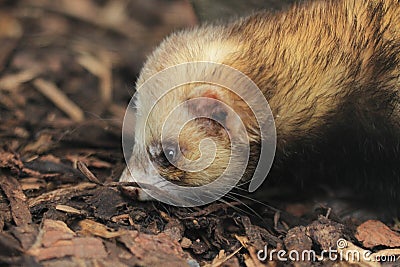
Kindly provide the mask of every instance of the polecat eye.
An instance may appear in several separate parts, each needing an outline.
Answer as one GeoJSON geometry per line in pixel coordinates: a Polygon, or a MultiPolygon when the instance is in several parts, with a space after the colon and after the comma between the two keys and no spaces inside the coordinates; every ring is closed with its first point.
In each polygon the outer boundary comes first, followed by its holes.
{"type": "Polygon", "coordinates": [[[166,148],[164,152],[165,154],[165,156],[171,164],[172,163],[175,161],[176,155],[176,149],[171,147],[167,148],[166,148]]]}

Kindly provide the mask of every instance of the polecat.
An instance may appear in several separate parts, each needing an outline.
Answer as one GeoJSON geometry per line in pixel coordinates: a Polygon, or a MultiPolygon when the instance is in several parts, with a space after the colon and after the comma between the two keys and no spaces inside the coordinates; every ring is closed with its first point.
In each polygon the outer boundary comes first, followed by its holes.
{"type": "Polygon", "coordinates": [[[270,176],[280,179],[307,179],[314,177],[335,182],[373,194],[384,191],[385,201],[394,205],[400,204],[400,62],[400,0],[341,0],[323,2],[319,1],[295,7],[283,13],[273,14],[261,12],[226,25],[207,25],[175,33],[165,39],[146,61],[137,82],[135,143],[129,164],[119,180],[156,184],[160,182],[159,176],[176,184],[197,187],[211,183],[221,175],[228,165],[239,166],[244,160],[230,157],[242,143],[250,148],[248,163],[241,178],[241,182],[250,179],[258,162],[261,142],[260,124],[264,121],[257,121],[253,108],[237,94],[222,85],[200,82],[198,78],[204,76],[204,80],[220,74],[212,67],[184,67],[174,74],[153,83],[151,88],[141,88],[146,82],[165,69],[188,62],[212,62],[229,66],[248,76],[259,88],[267,101],[272,112],[276,129],[276,153],[270,176]],[[191,83],[172,88],[162,97],[156,95],[182,76],[196,79],[191,83]],[[236,114],[245,127],[247,137],[237,140],[237,146],[231,144],[240,125],[231,113],[236,114]],[[185,170],[188,159],[192,163],[201,158],[212,159],[206,166],[195,170],[185,170]],[[182,105],[179,113],[173,116],[174,123],[165,129],[164,123],[176,107],[192,99],[200,100],[182,105]],[[212,141],[201,144],[202,139],[212,141]],[[208,151],[215,151],[208,155],[204,155],[208,151]],[[143,117],[147,110],[150,115],[143,117]]]}

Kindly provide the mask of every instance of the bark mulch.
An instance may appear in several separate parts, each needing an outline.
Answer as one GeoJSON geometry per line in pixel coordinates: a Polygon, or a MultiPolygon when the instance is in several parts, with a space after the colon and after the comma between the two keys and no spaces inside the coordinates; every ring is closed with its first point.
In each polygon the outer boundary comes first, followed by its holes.
{"type": "Polygon", "coordinates": [[[0,266],[263,266],[321,266],[341,265],[379,266],[379,262],[353,259],[347,256],[333,262],[323,250],[338,250],[344,255],[346,251],[363,253],[370,249],[375,260],[380,255],[399,255],[400,237],[396,223],[386,225],[379,221],[359,221],[340,218],[329,207],[311,208],[303,203],[296,203],[277,208],[253,201],[216,203],[196,208],[178,208],[155,202],[138,202],[129,196],[129,190],[116,182],[125,165],[121,148],[121,129],[125,108],[134,92],[134,82],[146,56],[170,31],[198,24],[198,18],[190,2],[185,0],[132,0],[128,1],[80,0],[0,0],[0,266]],[[312,261],[296,259],[296,250],[299,254],[313,250],[317,258],[312,261]],[[277,250],[284,250],[286,254],[278,254],[277,250]]]}

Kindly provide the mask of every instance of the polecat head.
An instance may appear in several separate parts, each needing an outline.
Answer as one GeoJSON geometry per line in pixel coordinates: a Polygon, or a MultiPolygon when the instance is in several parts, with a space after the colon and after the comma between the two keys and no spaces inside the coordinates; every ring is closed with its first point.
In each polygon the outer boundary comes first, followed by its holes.
{"type": "Polygon", "coordinates": [[[240,180],[247,169],[250,151],[250,142],[260,142],[260,131],[259,122],[264,123],[274,119],[262,93],[252,81],[241,72],[221,63],[228,58],[231,44],[221,39],[222,34],[218,35],[219,28],[212,28],[211,33],[206,33],[207,28],[171,36],[156,50],[146,63],[137,82],[137,87],[135,108],[136,112],[136,127],[127,131],[134,131],[135,143],[128,167],[121,176],[120,181],[128,181],[154,185],[173,183],[178,185],[195,186],[212,185],[218,188],[227,188],[240,180]],[[220,49],[222,42],[226,49],[220,49]],[[203,34],[205,38],[198,37],[203,34]],[[189,48],[188,43],[192,44],[189,48]]]}

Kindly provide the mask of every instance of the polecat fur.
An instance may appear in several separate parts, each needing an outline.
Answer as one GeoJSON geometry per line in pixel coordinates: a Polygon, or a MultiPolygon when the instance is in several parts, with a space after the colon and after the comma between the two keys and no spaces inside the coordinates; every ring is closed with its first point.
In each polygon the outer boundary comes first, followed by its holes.
{"type": "MultiPolygon", "coordinates": [[[[385,202],[396,206],[400,201],[400,0],[340,0],[336,1],[318,1],[295,6],[287,11],[275,14],[261,12],[225,25],[206,25],[175,33],[165,39],[146,61],[136,84],[138,88],[154,75],[169,67],[187,62],[206,61],[228,65],[244,73],[259,87],[269,104],[274,118],[277,136],[275,161],[270,175],[278,181],[283,177],[288,181],[301,179],[318,178],[320,182],[334,181],[347,187],[353,187],[371,197],[383,192],[385,202]]],[[[258,124],[247,105],[238,96],[222,87],[191,84],[182,89],[170,92],[166,99],[161,100],[147,120],[141,117],[141,109],[147,109],[154,104],[150,98],[151,91],[138,91],[136,128],[147,128],[145,142],[135,144],[129,164],[131,171],[125,170],[119,181],[140,181],[150,184],[155,173],[148,171],[149,164],[154,164],[157,170],[165,179],[184,185],[201,185],[209,183],[218,177],[228,163],[231,150],[229,137],[219,124],[208,118],[200,118],[187,123],[181,132],[179,142],[183,156],[193,160],[200,157],[199,144],[202,139],[210,138],[215,142],[217,150],[214,162],[205,170],[197,172],[187,172],[179,169],[181,158],[175,158],[173,148],[170,156],[163,152],[160,139],[162,123],[173,108],[183,101],[198,97],[217,99],[231,107],[240,115],[246,128],[251,148],[251,156],[244,180],[250,176],[259,151],[260,135],[258,124]],[[150,160],[143,156],[146,152],[150,160]]],[[[184,121],[186,116],[205,109],[210,116],[230,120],[221,105],[206,102],[195,106],[187,106],[187,111],[178,119],[184,121]]],[[[202,72],[206,75],[212,75],[212,71],[191,69],[181,75],[190,75],[194,72],[202,72]]],[[[230,125],[229,131],[234,131],[235,125],[230,125]]],[[[166,85],[169,81],[164,81],[160,86],[166,85]]],[[[171,147],[177,146],[172,142],[171,147]]]]}

